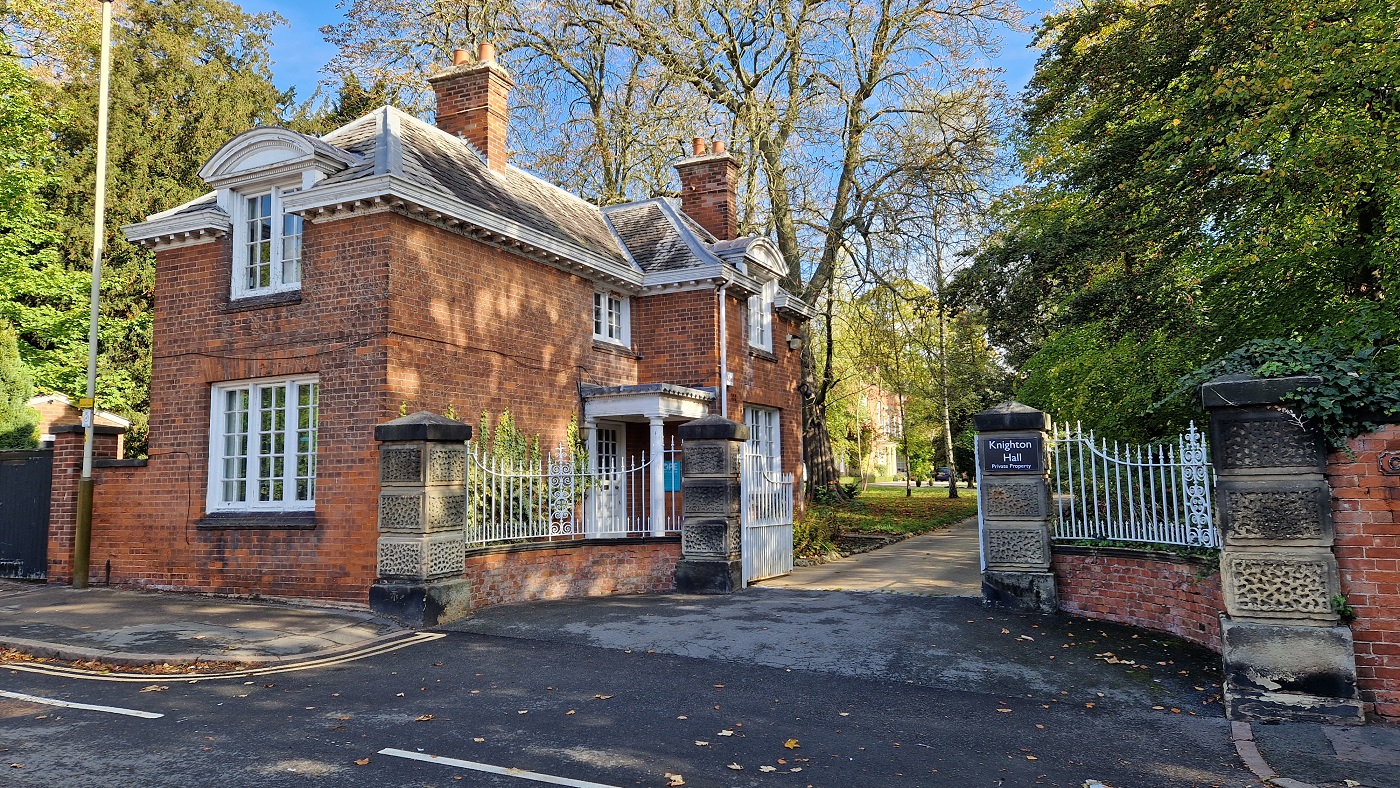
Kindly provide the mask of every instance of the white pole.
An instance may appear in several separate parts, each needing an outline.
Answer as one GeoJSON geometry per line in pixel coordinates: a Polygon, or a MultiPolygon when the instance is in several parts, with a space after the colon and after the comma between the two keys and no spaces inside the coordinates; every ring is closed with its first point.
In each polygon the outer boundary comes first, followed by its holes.
{"type": "Polygon", "coordinates": [[[84,428],[84,444],[73,552],[72,586],[79,589],[88,587],[93,489],[92,474],[97,353],[98,349],[98,320],[101,278],[101,265],[105,250],[105,205],[110,81],[112,0],[102,0],[102,33],[100,71],[92,257],[92,283],[91,287],[86,395],[80,403],[84,428]]]}

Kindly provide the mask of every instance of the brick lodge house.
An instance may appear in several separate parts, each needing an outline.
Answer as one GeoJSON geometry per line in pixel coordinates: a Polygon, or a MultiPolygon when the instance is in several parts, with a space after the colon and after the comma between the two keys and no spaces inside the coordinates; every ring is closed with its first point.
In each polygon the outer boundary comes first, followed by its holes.
{"type": "MultiPolygon", "coordinates": [[[[575,420],[596,464],[661,453],[681,423],[715,412],[750,425],[749,448],[796,474],[800,469],[799,327],[814,311],[780,286],[789,264],[766,237],[736,237],[736,163],[721,146],[696,139],[693,155],[676,163],[683,195],[600,208],[508,164],[506,145],[510,78],[485,46],[477,63],[458,62],[430,79],[438,100],[435,126],[386,105],[320,138],[276,127],[257,127],[228,141],[199,172],[213,192],[124,228],[127,238],[155,249],[156,275],[149,459],[97,462],[91,571],[94,582],[179,590],[362,602],[375,579],[379,471],[375,427],[410,410],[461,413],[464,420],[509,409],[523,431],[554,447],[575,420]]],[[[669,589],[681,547],[653,511],[654,527],[578,549],[589,540],[466,551],[465,575],[480,586],[480,601],[669,589]]],[[[68,578],[81,435],[69,432],[56,442],[48,579],[68,578]]],[[[110,430],[97,436],[99,456],[115,442],[110,430]]]]}

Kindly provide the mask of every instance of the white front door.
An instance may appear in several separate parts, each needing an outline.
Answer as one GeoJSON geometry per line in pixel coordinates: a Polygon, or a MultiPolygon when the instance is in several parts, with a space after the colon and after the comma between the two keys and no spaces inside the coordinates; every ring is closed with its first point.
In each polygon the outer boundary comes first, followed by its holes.
{"type": "Polygon", "coordinates": [[[626,479],[621,461],[625,440],[625,426],[619,423],[598,422],[594,430],[593,452],[596,483],[589,496],[589,523],[588,534],[594,537],[615,535],[625,537],[627,530],[625,511],[626,493],[626,479]]]}

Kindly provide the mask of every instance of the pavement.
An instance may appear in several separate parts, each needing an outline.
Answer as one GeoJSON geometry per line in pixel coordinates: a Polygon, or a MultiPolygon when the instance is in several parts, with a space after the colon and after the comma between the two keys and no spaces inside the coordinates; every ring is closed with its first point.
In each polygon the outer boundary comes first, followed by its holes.
{"type": "MultiPolygon", "coordinates": [[[[814,567],[799,567],[788,577],[767,581],[737,595],[717,597],[654,595],[504,605],[485,609],[445,630],[497,638],[709,660],[739,665],[905,683],[944,693],[982,693],[1122,709],[1139,728],[1118,735],[1161,739],[1164,764],[1232,744],[1240,759],[1190,784],[1260,785],[1221,775],[1246,765],[1256,779],[1287,788],[1356,786],[1400,788],[1400,725],[1352,727],[1296,723],[1268,724],[1228,723],[1220,716],[1218,657],[1186,644],[1125,628],[1063,616],[1031,616],[984,608],[977,598],[976,525],[965,523],[942,533],[911,538],[881,550],[814,567]]],[[[100,588],[85,589],[0,581],[0,646],[42,657],[132,665],[169,662],[288,664],[392,644],[414,634],[361,609],[100,588]]],[[[1085,747],[1102,746],[1097,732],[1085,727],[1085,747]]]]}
{"type": "Polygon", "coordinates": [[[77,590],[70,587],[0,580],[0,646],[40,657],[68,660],[96,660],[113,665],[139,666],[165,663],[226,662],[256,665],[320,658],[393,640],[409,634],[407,630],[370,614],[367,610],[281,602],[265,602],[197,595],[97,588],[77,590]]]}

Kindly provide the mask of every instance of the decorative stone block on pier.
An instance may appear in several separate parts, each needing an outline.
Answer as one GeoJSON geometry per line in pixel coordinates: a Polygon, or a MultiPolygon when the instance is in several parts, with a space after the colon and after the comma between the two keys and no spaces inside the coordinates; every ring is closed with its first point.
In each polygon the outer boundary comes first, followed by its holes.
{"type": "Polygon", "coordinates": [[[413,626],[430,627],[466,616],[470,611],[469,583],[463,578],[465,554],[466,441],[472,436],[470,425],[427,412],[419,412],[376,426],[375,439],[380,442],[379,463],[380,492],[378,520],[377,579],[368,592],[373,611],[413,626]]]}
{"type": "Polygon", "coordinates": [[[1202,385],[1202,402],[1209,411],[1211,446],[1217,477],[1215,500],[1216,520],[1224,534],[1221,568],[1225,613],[1221,616],[1226,715],[1233,720],[1275,720],[1364,723],[1350,629],[1342,625],[1331,600],[1341,592],[1338,568],[1334,555],[1330,489],[1324,476],[1326,456],[1323,436],[1281,402],[1288,393],[1320,383],[1316,377],[1265,379],[1228,375],[1202,385]]]}
{"type": "Polygon", "coordinates": [[[1043,412],[1013,401],[974,415],[978,445],[978,495],[983,528],[983,597],[989,602],[1050,613],[1058,609],[1058,598],[1051,563],[1049,522],[1051,511],[1048,477],[1049,417],[1043,412]]]}
{"type": "Polygon", "coordinates": [[[728,594],[739,590],[743,584],[741,555],[742,521],[741,515],[740,448],[749,436],[749,427],[716,415],[710,415],[679,426],[678,434],[683,444],[682,477],[682,557],[676,568],[676,587],[679,592],[694,594],[728,594]]]}

